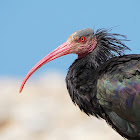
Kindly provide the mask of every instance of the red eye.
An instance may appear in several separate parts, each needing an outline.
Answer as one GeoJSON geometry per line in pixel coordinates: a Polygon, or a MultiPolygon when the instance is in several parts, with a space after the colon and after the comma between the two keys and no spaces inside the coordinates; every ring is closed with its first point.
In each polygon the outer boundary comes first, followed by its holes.
{"type": "Polygon", "coordinates": [[[83,37],[80,38],[80,41],[83,42],[87,39],[83,36],[83,37]]]}

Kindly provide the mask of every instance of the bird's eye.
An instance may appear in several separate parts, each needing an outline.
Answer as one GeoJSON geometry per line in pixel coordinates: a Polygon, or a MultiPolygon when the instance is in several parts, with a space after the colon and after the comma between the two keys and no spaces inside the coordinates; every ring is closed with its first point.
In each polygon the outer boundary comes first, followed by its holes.
{"type": "Polygon", "coordinates": [[[80,36],[80,41],[83,42],[87,39],[83,36],[81,38],[80,36]]]}

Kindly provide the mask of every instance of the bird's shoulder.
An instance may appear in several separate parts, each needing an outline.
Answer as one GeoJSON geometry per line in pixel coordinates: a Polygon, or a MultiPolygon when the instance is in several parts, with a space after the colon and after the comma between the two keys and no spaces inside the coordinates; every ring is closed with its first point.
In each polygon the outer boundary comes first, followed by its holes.
{"type": "Polygon", "coordinates": [[[125,119],[131,120],[132,121],[136,121],[136,119],[140,123],[139,119],[140,115],[140,102],[139,104],[140,96],[140,55],[124,55],[126,56],[117,57],[110,60],[103,66],[105,67],[100,68],[99,73],[101,73],[98,80],[97,87],[97,97],[99,104],[105,108],[110,109],[114,111],[120,116],[125,119]]]}
{"type": "Polygon", "coordinates": [[[127,71],[127,70],[131,73],[133,73],[133,71],[130,72],[130,69],[134,70],[139,68],[140,62],[140,54],[133,54],[129,55],[125,55],[117,57],[114,57],[105,62],[104,64],[99,67],[97,72],[100,74],[100,78],[101,77],[105,74],[109,74],[113,75],[111,74],[116,73],[120,71],[127,71]]]}

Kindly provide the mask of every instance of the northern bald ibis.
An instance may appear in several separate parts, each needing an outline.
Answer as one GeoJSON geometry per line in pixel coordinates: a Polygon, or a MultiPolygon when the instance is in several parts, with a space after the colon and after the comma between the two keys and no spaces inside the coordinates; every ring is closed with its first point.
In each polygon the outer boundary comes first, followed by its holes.
{"type": "Polygon", "coordinates": [[[45,64],[61,56],[73,53],[78,55],[78,57],[73,63],[70,67],[68,73],[66,77],[66,82],[68,91],[71,98],[74,103],[78,105],[80,109],[88,115],[92,115],[103,119],[117,131],[121,135],[126,138],[130,140],[140,140],[140,55],[138,54],[124,55],[124,51],[130,49],[122,42],[127,40],[124,35],[110,33],[108,30],[102,29],[97,30],[94,34],[94,30],[87,28],[88,29],[83,29],[76,32],[71,35],[66,42],[61,45],[56,49],[49,54],[36,64],[29,72],[26,76],[21,85],[20,92],[22,91],[24,85],[30,76],[38,69],[45,64]],[[117,39],[121,37],[123,39],[117,39]]]}

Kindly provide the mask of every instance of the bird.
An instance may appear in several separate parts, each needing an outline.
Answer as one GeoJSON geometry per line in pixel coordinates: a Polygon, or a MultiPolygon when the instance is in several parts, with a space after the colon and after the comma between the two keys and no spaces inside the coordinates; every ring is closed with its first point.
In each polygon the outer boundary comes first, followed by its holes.
{"type": "Polygon", "coordinates": [[[113,29],[105,29],[105,28],[94,30],[90,28],[86,28],[77,31],[72,34],[68,37],[67,41],[61,45],[38,62],[29,72],[24,79],[21,85],[19,93],[21,92],[26,82],[32,74],[42,66],[47,63],[59,57],[69,54],[77,54],[78,56],[76,60],[72,64],[69,68],[66,78],[66,84],[68,92],[73,103],[79,107],[81,111],[82,111],[88,115],[97,117],[99,119],[103,119],[117,132],[125,139],[132,140],[140,140],[140,54],[125,54],[125,51],[130,50],[130,48],[126,46],[124,42],[128,41],[125,35],[110,32],[113,29]]]}

